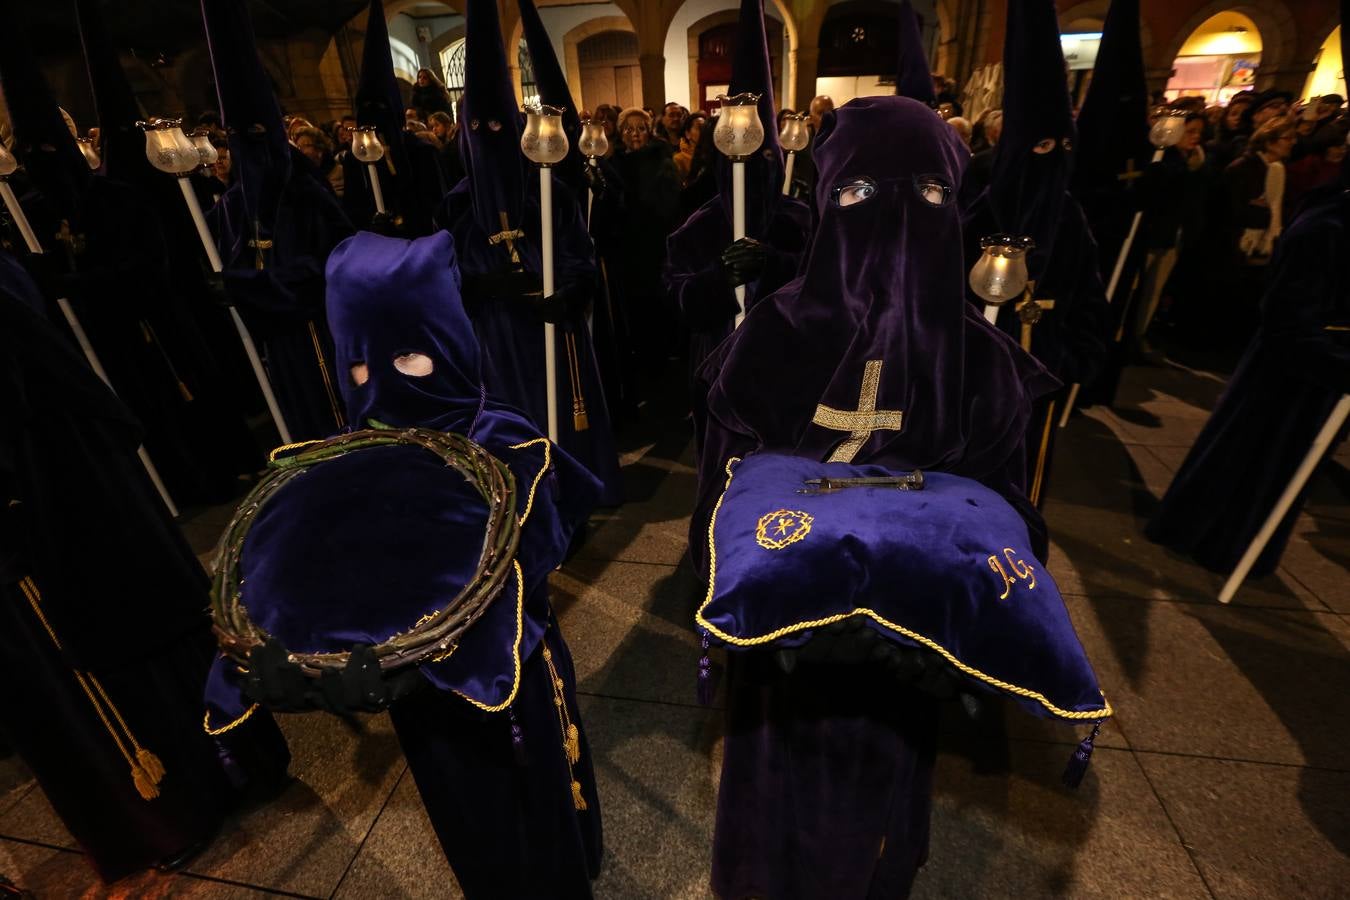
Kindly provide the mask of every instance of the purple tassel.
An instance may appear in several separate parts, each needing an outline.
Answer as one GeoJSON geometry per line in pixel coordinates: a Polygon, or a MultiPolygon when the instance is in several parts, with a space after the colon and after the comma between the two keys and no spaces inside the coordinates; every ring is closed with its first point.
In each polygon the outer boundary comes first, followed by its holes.
{"type": "Polygon", "coordinates": [[[517,765],[523,767],[527,765],[528,761],[525,750],[523,731],[517,720],[513,707],[509,707],[508,710],[514,759],[517,765]]]}
{"type": "Polygon", "coordinates": [[[709,654],[709,636],[707,631],[703,631],[701,640],[702,652],[699,662],[697,696],[699,704],[705,706],[712,705],[715,686],[712,678],[711,661],[709,654]]]}
{"type": "Polygon", "coordinates": [[[1062,777],[1062,782],[1068,789],[1077,789],[1081,784],[1086,773],[1094,747],[1094,741],[1100,733],[1102,722],[1095,723],[1092,731],[1088,737],[1083,740],[1075,750],[1066,767],[1062,777]]]}

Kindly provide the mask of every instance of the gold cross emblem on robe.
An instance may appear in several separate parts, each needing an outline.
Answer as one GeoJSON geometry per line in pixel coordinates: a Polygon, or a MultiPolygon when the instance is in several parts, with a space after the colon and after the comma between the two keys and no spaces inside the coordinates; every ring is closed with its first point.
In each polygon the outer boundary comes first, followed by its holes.
{"type": "Polygon", "coordinates": [[[488,236],[489,244],[493,246],[504,242],[509,252],[512,264],[518,265],[522,262],[514,242],[525,237],[523,229],[510,229],[508,214],[504,211],[499,211],[500,222],[503,228],[501,232],[488,236]]]}
{"type": "Polygon", "coordinates": [[[248,246],[255,250],[255,268],[260,271],[265,268],[265,258],[264,251],[272,249],[274,245],[272,240],[262,238],[260,224],[255,218],[254,227],[254,237],[247,242],[248,246]]]}
{"type": "Polygon", "coordinates": [[[1055,308],[1055,301],[1046,299],[1038,300],[1034,298],[1036,283],[1029,281],[1022,298],[1015,307],[1021,326],[1020,342],[1023,349],[1029,353],[1031,352],[1033,328],[1041,319],[1045,311],[1055,308]]]}
{"type": "Polygon", "coordinates": [[[1144,171],[1136,169],[1135,160],[1132,158],[1126,161],[1126,171],[1116,176],[1117,179],[1125,183],[1126,187],[1133,187],[1133,182],[1137,179],[1143,177],[1144,171]]]}
{"type": "Polygon", "coordinates": [[[822,404],[818,404],[812,423],[831,430],[850,432],[849,436],[835,450],[827,462],[851,462],[871,435],[878,430],[900,431],[902,427],[903,412],[899,410],[880,410],[876,408],[883,360],[871,360],[866,363],[857,411],[839,410],[822,404]]]}

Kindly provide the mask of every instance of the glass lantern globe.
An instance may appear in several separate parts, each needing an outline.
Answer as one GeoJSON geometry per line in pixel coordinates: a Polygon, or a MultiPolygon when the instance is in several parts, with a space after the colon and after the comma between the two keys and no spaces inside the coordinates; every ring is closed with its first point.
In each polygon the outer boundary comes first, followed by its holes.
{"type": "Polygon", "coordinates": [[[1002,234],[985,238],[981,241],[982,255],[971,271],[969,279],[970,288],[987,304],[997,306],[1016,299],[1023,294],[1029,279],[1026,258],[1028,251],[1034,247],[1034,242],[1029,238],[1002,234]]]}
{"type": "Polygon", "coordinates": [[[385,148],[373,125],[356,128],[352,135],[351,152],[358,161],[370,165],[377,163],[385,154],[385,148]]]}
{"type": "Polygon", "coordinates": [[[790,114],[784,117],[779,137],[780,143],[785,151],[796,152],[805,149],[809,141],[808,116],[804,114],[790,114]]]}
{"type": "Polygon", "coordinates": [[[201,166],[206,167],[212,166],[218,160],[218,151],[211,141],[208,130],[200,129],[187,136],[198,152],[201,166]]]}
{"type": "Polygon", "coordinates": [[[169,174],[188,175],[200,165],[200,153],[182,131],[180,119],[153,119],[148,122],[138,123],[145,130],[147,158],[156,169],[169,174]]]}
{"type": "Polygon", "coordinates": [[[97,169],[102,164],[97,150],[92,139],[88,138],[76,138],[77,146],[88,164],[91,170],[97,169]]]}
{"type": "Polygon", "coordinates": [[[562,126],[561,109],[546,105],[525,107],[526,119],[525,127],[521,139],[521,149],[525,156],[533,162],[542,166],[551,166],[560,162],[566,157],[569,147],[569,142],[562,126]]]}
{"type": "Polygon", "coordinates": [[[720,111],[714,133],[714,143],[718,150],[733,160],[742,160],[757,151],[764,141],[764,130],[758,114],[759,95],[747,92],[731,97],[719,95],[720,111]]]}
{"type": "Polygon", "coordinates": [[[13,174],[18,168],[18,164],[17,160],[4,144],[1,140],[0,143],[0,179],[6,178],[13,174]]]}
{"type": "Polygon", "coordinates": [[[1156,148],[1161,149],[1175,146],[1183,139],[1186,126],[1186,122],[1184,117],[1172,115],[1167,115],[1157,120],[1150,130],[1150,141],[1156,148]]]}
{"type": "Polygon", "coordinates": [[[591,158],[602,157],[608,152],[609,142],[602,120],[588,118],[581,121],[582,127],[578,142],[578,149],[584,155],[591,158]]]}

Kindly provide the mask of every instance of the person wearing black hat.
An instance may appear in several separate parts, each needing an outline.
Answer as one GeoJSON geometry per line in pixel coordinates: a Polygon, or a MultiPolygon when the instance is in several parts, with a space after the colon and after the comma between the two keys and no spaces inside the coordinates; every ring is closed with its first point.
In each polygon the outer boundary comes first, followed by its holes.
{"type": "MultiPolygon", "coordinates": [[[[1106,300],[1096,245],[1081,207],[1068,191],[1073,165],[1076,135],[1053,0],[1010,0],[1004,55],[1003,131],[996,149],[990,186],[962,211],[968,271],[981,259],[983,239],[999,235],[1028,238],[1035,244],[1027,256],[1030,279],[1026,294],[999,307],[997,324],[1064,384],[1064,390],[1039,399],[1028,442],[1032,451],[1026,465],[1030,500],[1038,505],[1045,500],[1058,421],[1072,383],[1089,383],[1106,362],[1110,312],[1106,300]]],[[[983,310],[985,302],[970,289],[968,298],[983,310]]]]}
{"type": "Polygon", "coordinates": [[[244,318],[266,362],[267,373],[293,440],[319,439],[346,426],[323,309],[324,261],[334,246],[354,230],[329,184],[289,143],[278,102],[260,57],[244,0],[200,0],[220,105],[231,148],[232,183],[208,217],[224,262],[223,289],[244,318]]]}
{"type": "Polygon", "coordinates": [[[765,137],[760,150],[746,161],[746,238],[732,242],[731,164],[724,155],[719,153],[717,177],[720,194],[701,206],[667,241],[666,287],[677,302],[689,332],[688,382],[698,442],[704,415],[703,397],[697,387],[697,373],[706,358],[731,330],[739,309],[733,287],[744,284],[746,308],[786,284],[795,274],[811,230],[808,206],[781,193],[785,170],[773,114],[775,108],[769,55],[763,22],[763,0],[742,0],[729,92],[733,95],[748,92],[760,95],[758,111],[765,137]]]}

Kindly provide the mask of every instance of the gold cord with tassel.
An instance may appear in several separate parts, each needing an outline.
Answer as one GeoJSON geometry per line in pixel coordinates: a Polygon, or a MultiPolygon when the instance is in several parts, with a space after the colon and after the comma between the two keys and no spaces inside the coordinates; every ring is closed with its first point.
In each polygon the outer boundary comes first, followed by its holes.
{"type": "Polygon", "coordinates": [[[584,397],[575,335],[570,330],[565,333],[565,342],[572,396],[574,430],[578,432],[588,430],[589,422],[584,397]]]}
{"type": "MultiPolygon", "coordinates": [[[[165,775],[165,769],[158,757],[139,743],[115,704],[111,700],[95,675],[78,670],[71,671],[120,753],[128,764],[133,782],[142,799],[149,801],[160,796],[159,785],[165,775]],[[122,731],[120,735],[109,718],[109,711],[122,731]]],[[[31,578],[25,577],[19,584],[34,612],[58,651],[64,649],[41,609],[40,593],[31,578]]]]}
{"type": "Polygon", "coordinates": [[[575,809],[585,812],[588,808],[582,792],[582,788],[573,768],[580,760],[580,736],[578,727],[572,722],[565,700],[565,684],[559,675],[554,664],[551,652],[545,643],[543,647],[543,656],[553,686],[555,707],[557,708],[565,753],[568,763],[572,795],[575,809]]]}

